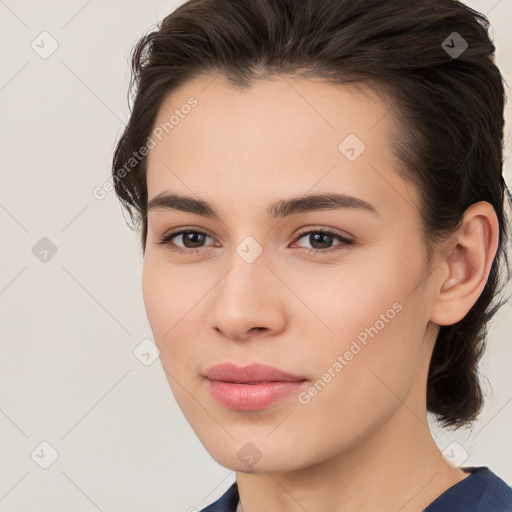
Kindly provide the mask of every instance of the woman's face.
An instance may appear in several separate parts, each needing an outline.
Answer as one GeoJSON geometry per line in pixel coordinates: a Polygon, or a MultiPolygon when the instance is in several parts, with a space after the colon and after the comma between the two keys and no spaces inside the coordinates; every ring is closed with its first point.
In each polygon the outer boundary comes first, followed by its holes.
{"type": "Polygon", "coordinates": [[[310,466],[351,448],[379,431],[405,408],[424,415],[426,372],[435,334],[429,321],[429,280],[419,228],[416,193],[396,172],[397,162],[387,141],[393,127],[390,108],[371,91],[282,76],[272,81],[261,81],[244,91],[236,90],[220,79],[195,80],[167,97],[159,112],[148,162],[148,200],[161,195],[187,196],[188,201],[162,200],[148,212],[148,233],[143,272],[143,291],[146,310],[167,378],[180,408],[209,453],[222,465],[244,472],[282,471],[310,466]],[[242,367],[258,362],[292,374],[293,383],[276,374],[210,372],[213,366],[226,363],[242,367]],[[314,200],[283,206],[293,199],[327,194],[355,197],[335,205],[314,200]],[[195,201],[205,201],[218,216],[202,214],[195,201]],[[166,235],[186,230],[192,233],[167,237],[167,245],[158,243],[166,235]]]}

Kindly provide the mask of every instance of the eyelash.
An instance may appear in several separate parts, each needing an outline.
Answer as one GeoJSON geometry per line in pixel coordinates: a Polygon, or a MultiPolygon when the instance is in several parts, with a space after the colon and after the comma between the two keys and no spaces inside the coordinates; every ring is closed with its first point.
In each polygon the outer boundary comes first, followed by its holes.
{"type": "MultiPolygon", "coordinates": [[[[332,248],[324,249],[314,249],[300,248],[304,252],[309,255],[317,256],[319,254],[324,255],[329,254],[341,248],[349,246],[355,243],[354,241],[329,230],[319,229],[315,229],[303,232],[298,234],[293,243],[295,243],[306,235],[319,234],[330,236],[338,239],[341,243],[332,248]]],[[[196,230],[182,230],[175,232],[167,233],[160,238],[157,244],[166,246],[170,250],[175,253],[190,255],[201,251],[198,249],[185,249],[174,246],[171,242],[172,239],[180,235],[191,233],[200,234],[212,238],[211,236],[204,232],[196,230]]]]}

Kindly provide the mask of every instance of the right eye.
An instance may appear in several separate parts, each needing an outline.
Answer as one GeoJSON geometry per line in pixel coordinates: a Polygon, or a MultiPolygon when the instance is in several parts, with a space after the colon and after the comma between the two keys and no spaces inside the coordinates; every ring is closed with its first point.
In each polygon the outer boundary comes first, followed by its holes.
{"type": "Polygon", "coordinates": [[[189,230],[181,230],[164,234],[157,243],[165,246],[170,250],[182,254],[186,254],[197,253],[198,251],[195,244],[201,244],[207,238],[212,238],[207,234],[201,231],[189,230]],[[182,237],[182,243],[192,245],[192,247],[185,245],[183,247],[175,244],[172,240],[179,237],[182,237]]]}

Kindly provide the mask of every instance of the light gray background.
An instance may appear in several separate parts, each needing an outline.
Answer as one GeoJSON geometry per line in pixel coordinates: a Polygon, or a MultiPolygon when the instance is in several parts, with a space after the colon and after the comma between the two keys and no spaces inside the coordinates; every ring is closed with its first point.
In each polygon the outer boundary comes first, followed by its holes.
{"type": "MultiPolygon", "coordinates": [[[[91,191],[109,179],[113,148],[128,118],[129,53],[136,40],[182,2],[118,0],[32,1],[0,0],[0,142],[1,146],[0,197],[1,258],[0,273],[0,511],[193,511],[216,499],[234,480],[235,474],[212,460],[178,410],[158,359],[147,367],[132,353],[141,341],[152,336],[145,314],[141,286],[142,259],[135,234],[127,228],[114,191],[101,201],[94,198],[91,191]],[[31,250],[45,236],[55,244],[58,252],[44,264],[31,250]],[[42,32],[46,30],[59,45],[53,54],[43,59],[31,46],[34,40],[39,52],[48,51],[52,40],[42,32]],[[47,442],[58,452],[58,458],[45,470],[39,465],[51,462],[51,448],[40,443],[47,442]]],[[[463,465],[488,465],[512,486],[511,304],[505,305],[490,332],[489,348],[481,366],[488,400],[480,421],[469,431],[436,433],[438,445],[459,457],[469,454],[463,465]]],[[[510,84],[512,59],[512,0],[472,0],[467,3],[490,17],[498,50],[498,64],[510,84]]],[[[512,183],[509,159],[506,164],[507,183],[512,183]]],[[[510,152],[510,128],[507,124],[507,157],[510,152]]],[[[511,119],[510,104],[506,116],[511,119]]]]}

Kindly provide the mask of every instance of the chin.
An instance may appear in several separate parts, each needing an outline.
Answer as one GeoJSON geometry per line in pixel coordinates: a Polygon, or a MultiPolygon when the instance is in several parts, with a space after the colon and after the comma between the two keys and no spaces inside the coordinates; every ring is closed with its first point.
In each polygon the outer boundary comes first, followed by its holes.
{"type": "MultiPolygon", "coordinates": [[[[222,466],[237,472],[254,474],[263,473],[281,473],[301,469],[315,463],[317,461],[308,459],[307,454],[298,452],[297,447],[268,440],[243,441],[235,438],[231,438],[222,442],[211,440],[205,443],[201,440],[205,448],[214,460],[222,466]]],[[[315,454],[310,454],[313,460],[315,454]]]]}
{"type": "Polygon", "coordinates": [[[274,460],[263,460],[263,458],[253,464],[246,464],[240,461],[237,457],[230,454],[220,454],[213,457],[216,462],[226,468],[238,472],[252,474],[275,473],[283,473],[299,469],[301,468],[299,467],[292,466],[288,460],[277,460],[269,453],[268,458],[274,460]]]}

